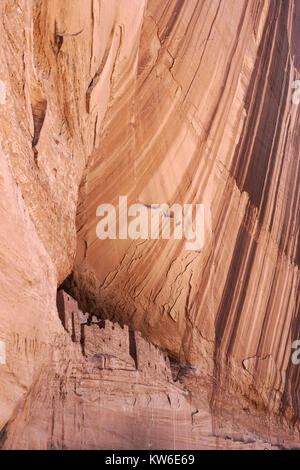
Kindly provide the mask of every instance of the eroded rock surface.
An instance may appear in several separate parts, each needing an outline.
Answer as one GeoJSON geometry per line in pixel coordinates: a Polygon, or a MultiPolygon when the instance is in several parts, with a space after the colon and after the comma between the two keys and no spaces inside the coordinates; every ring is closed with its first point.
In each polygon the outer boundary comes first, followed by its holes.
{"type": "Polygon", "coordinates": [[[293,81],[299,79],[300,6],[298,0],[87,0],[83,8],[81,0],[2,0],[0,7],[0,79],[6,90],[0,105],[0,340],[6,358],[0,361],[0,443],[3,448],[284,448],[299,447],[300,394],[300,367],[291,362],[291,343],[300,337],[299,290],[299,106],[292,104],[293,81]],[[202,251],[187,251],[183,240],[99,240],[96,235],[96,208],[103,203],[117,204],[120,195],[128,195],[128,204],[205,204],[205,243],[202,251]],[[64,281],[68,294],[60,294],[65,310],[56,309],[57,288],[64,281]],[[166,353],[172,362],[163,374],[166,353]],[[157,358],[148,362],[146,355],[157,358]]]}

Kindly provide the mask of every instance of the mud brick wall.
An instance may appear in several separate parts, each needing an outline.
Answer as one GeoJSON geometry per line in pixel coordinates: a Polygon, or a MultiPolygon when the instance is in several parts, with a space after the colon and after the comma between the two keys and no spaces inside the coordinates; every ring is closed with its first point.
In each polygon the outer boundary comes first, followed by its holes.
{"type": "Polygon", "coordinates": [[[129,341],[129,332],[127,326],[122,327],[119,325],[106,320],[101,320],[96,323],[83,325],[83,346],[84,354],[89,357],[99,354],[106,354],[115,356],[124,361],[134,365],[135,363],[130,354],[129,341]]]}
{"type": "Polygon", "coordinates": [[[140,332],[136,331],[135,330],[134,335],[136,351],[136,362],[138,370],[144,375],[147,376],[159,377],[172,381],[172,376],[170,366],[169,358],[157,348],[153,345],[145,340],[142,336],[140,332]]]}
{"type": "Polygon", "coordinates": [[[132,368],[136,368],[145,377],[160,377],[163,379],[172,380],[169,358],[163,354],[160,350],[150,343],[145,340],[138,331],[129,331],[128,326],[121,326],[108,320],[103,320],[91,314],[84,313],[79,309],[76,301],[68,294],[62,290],[59,290],[57,298],[57,304],[60,318],[65,328],[71,336],[73,341],[81,344],[84,355],[88,358],[92,358],[96,356],[104,355],[117,358],[126,363],[132,368]]]}
{"type": "Polygon", "coordinates": [[[60,318],[64,327],[68,332],[71,336],[73,341],[77,343],[81,343],[82,329],[82,324],[87,323],[89,314],[84,313],[79,309],[77,301],[64,291],[60,289],[57,294],[57,307],[60,318]]]}

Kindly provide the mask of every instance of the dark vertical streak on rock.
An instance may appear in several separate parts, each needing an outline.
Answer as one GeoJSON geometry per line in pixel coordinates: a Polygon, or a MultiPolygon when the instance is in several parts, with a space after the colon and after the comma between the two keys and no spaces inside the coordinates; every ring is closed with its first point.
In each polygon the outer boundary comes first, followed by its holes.
{"type": "Polygon", "coordinates": [[[212,414],[214,414],[215,400],[217,396],[217,392],[221,390],[220,384],[221,378],[223,359],[223,354],[226,358],[226,363],[228,367],[228,356],[232,350],[236,336],[240,317],[246,294],[257,245],[249,233],[249,219],[252,209],[250,203],[239,231],[226,282],[217,314],[215,324],[214,366],[214,377],[211,404],[212,414]],[[237,308],[233,310],[233,305],[236,298],[237,289],[240,289],[241,295],[238,299],[237,308]],[[248,253],[247,264],[244,269],[244,260],[248,253]],[[242,275],[244,270],[246,275],[242,275]]]}
{"type": "Polygon", "coordinates": [[[175,5],[170,18],[164,30],[161,34],[160,37],[161,43],[164,43],[165,41],[170,35],[178,18],[183,7],[185,2],[185,0],[177,0],[176,4],[175,5]]]}
{"type": "Polygon", "coordinates": [[[7,431],[8,423],[6,423],[0,431],[0,449],[2,448],[5,443],[5,442],[7,438],[7,431]]]}
{"type": "Polygon", "coordinates": [[[282,27],[282,22],[287,20],[287,11],[282,2],[271,2],[269,13],[270,21],[266,23],[258,53],[257,59],[245,103],[247,117],[242,134],[232,166],[232,173],[236,178],[238,186],[242,191],[246,191],[254,205],[259,208],[261,202],[263,190],[273,142],[273,137],[278,115],[277,110],[278,104],[272,94],[273,86],[271,82],[277,76],[276,83],[281,85],[284,80],[285,72],[284,68],[278,69],[278,64],[276,60],[276,54],[270,54],[270,50],[275,47],[278,41],[283,42],[284,49],[287,57],[287,39],[286,28],[283,36],[282,27]],[[265,93],[266,80],[268,81],[267,89],[265,93]],[[257,127],[258,118],[259,122],[257,127]]]}

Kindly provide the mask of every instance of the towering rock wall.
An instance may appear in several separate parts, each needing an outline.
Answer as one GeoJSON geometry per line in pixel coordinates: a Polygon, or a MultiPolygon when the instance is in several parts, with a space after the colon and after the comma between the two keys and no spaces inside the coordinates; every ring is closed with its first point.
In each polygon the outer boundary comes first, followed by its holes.
{"type": "Polygon", "coordinates": [[[85,448],[166,446],[189,448],[295,446],[299,440],[299,367],[291,363],[291,343],[299,337],[299,106],[292,104],[293,81],[299,78],[299,54],[300,8],[298,0],[88,0],[83,7],[81,0],[2,0],[1,5],[0,81],[5,87],[5,99],[0,106],[0,233],[0,340],[5,349],[5,363],[0,363],[0,413],[1,445],[7,448],[85,448]],[[56,288],[72,273],[65,285],[80,304],[81,309],[130,326],[170,356],[178,375],[176,384],[137,383],[128,371],[112,377],[106,372],[94,372],[61,324],[56,307],[56,288]],[[120,195],[128,195],[128,204],[205,204],[205,242],[202,250],[186,251],[185,240],[98,240],[96,208],[104,202],[117,207],[120,195]],[[178,439],[168,440],[176,426],[176,408],[182,427],[178,439]],[[119,437],[114,434],[117,413],[122,413],[119,437]],[[131,424],[138,415],[141,419],[139,432],[131,424]],[[146,426],[155,423],[148,434],[146,426]]]}
{"type": "Polygon", "coordinates": [[[178,1],[161,3],[153,0],[147,3],[142,29],[134,85],[117,74],[115,90],[124,87],[124,94],[112,93],[111,106],[104,120],[100,148],[94,153],[78,218],[78,242],[74,290],[84,303],[103,315],[124,320],[142,331],[176,360],[197,366],[214,380],[212,407],[230,386],[251,398],[259,408],[278,411],[292,406],[298,418],[296,367],[290,366],[291,342],[297,338],[299,319],[299,107],[292,104],[292,81],[298,77],[297,31],[299,27],[299,5],[295,2],[178,1]],[[205,207],[205,245],[201,252],[187,251],[183,241],[150,241],[97,240],[95,211],[99,204],[109,202],[117,206],[118,196],[126,193],[130,202],[139,202],[148,206],[157,203],[203,203],[205,207]],[[294,386],[287,385],[292,375],[294,386]]]}

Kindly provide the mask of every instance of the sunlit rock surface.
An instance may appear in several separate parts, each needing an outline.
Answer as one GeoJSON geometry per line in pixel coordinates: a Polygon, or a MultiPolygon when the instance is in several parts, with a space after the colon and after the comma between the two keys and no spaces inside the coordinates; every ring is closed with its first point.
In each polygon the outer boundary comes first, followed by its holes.
{"type": "Polygon", "coordinates": [[[292,342],[300,338],[299,301],[299,141],[299,106],[292,104],[293,81],[299,79],[300,3],[296,0],[87,0],[84,4],[79,0],[2,0],[0,7],[0,80],[5,86],[5,102],[0,103],[0,340],[5,349],[5,360],[0,361],[0,446],[7,449],[120,448],[299,448],[300,390],[300,367],[291,362],[292,342]],[[98,240],[96,208],[106,202],[118,207],[119,195],[128,195],[128,204],[205,204],[205,244],[200,251],[186,251],[185,240],[98,240]],[[171,359],[169,374],[151,376],[139,370],[133,355],[116,355],[117,343],[113,338],[111,351],[104,351],[95,315],[102,321],[118,322],[159,356],[171,359]],[[82,316],[92,314],[92,324],[69,328],[57,311],[57,288],[64,281],[64,287],[78,302],[82,316]],[[81,327],[89,338],[84,349],[81,327]]]}

